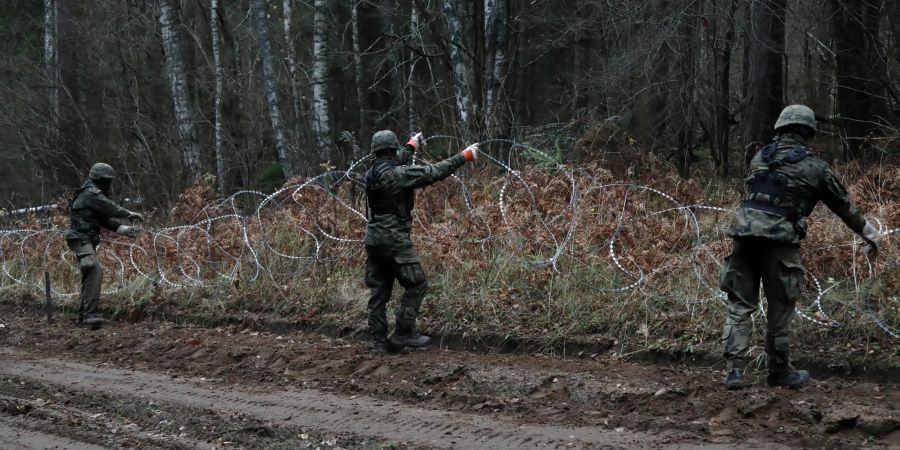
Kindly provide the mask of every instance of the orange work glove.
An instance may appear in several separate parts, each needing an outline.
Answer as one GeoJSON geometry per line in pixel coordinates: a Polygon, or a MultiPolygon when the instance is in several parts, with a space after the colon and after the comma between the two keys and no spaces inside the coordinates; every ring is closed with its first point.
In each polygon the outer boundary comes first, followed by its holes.
{"type": "Polygon", "coordinates": [[[460,153],[462,155],[465,157],[466,161],[473,161],[477,159],[479,150],[477,143],[469,146],[460,153]]]}
{"type": "Polygon", "coordinates": [[[420,141],[423,135],[423,133],[419,132],[414,135],[410,138],[406,144],[407,146],[411,148],[413,152],[416,152],[418,149],[420,141]]]}

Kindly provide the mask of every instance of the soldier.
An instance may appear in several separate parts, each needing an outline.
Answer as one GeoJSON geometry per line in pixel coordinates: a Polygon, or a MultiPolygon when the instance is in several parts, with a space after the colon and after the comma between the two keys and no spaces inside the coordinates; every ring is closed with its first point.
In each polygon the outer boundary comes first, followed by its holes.
{"type": "Polygon", "coordinates": [[[809,380],[808,371],[790,369],[788,357],[790,333],[789,327],[804,278],[804,270],[799,256],[800,242],[806,235],[807,223],[805,219],[820,200],[867,243],[870,256],[875,257],[879,247],[879,235],[852,202],[845,187],[831,167],[813,154],[807,146],[807,141],[816,135],[816,123],[813,111],[804,105],[791,105],[784,108],[774,126],[777,136],[774,142],[759,150],[750,163],[750,174],[746,181],[749,192],[727,231],[733,239],[733,250],[721,271],[720,287],[727,294],[730,308],[722,336],[728,373],[725,379],[726,389],[737,389],[744,386],[743,371],[750,341],[751,323],[750,316],[758,308],[760,279],[768,302],[765,347],[768,371],[767,385],[799,388],[809,380]]]}
{"type": "Polygon", "coordinates": [[[90,170],[89,178],[76,192],[70,205],[70,228],[65,235],[66,242],[78,259],[82,277],[81,296],[81,305],[79,309],[79,323],[97,329],[103,320],[97,312],[102,282],[102,270],[97,257],[96,249],[100,242],[100,228],[102,227],[133,238],[137,236],[138,229],[120,222],[115,219],[126,219],[143,221],[142,215],[123,208],[108,198],[112,181],[117,177],[111,165],[103,163],[95,163],[90,170]]]}
{"type": "Polygon", "coordinates": [[[423,347],[430,341],[429,337],[420,335],[416,329],[416,321],[421,303],[427,289],[426,277],[410,238],[415,189],[430,185],[447,177],[468,161],[474,161],[478,155],[478,144],[473,144],[458,154],[432,165],[406,165],[419,145],[420,133],[412,137],[405,146],[401,146],[395,134],[387,129],[374,134],[371,143],[371,149],[375,159],[365,178],[368,207],[368,221],[365,239],[367,258],[365,281],[370,290],[368,324],[374,339],[373,350],[378,353],[396,351],[405,347],[423,347]],[[396,328],[393,337],[388,341],[388,325],[385,308],[390,297],[395,279],[406,289],[396,314],[396,328]]]}

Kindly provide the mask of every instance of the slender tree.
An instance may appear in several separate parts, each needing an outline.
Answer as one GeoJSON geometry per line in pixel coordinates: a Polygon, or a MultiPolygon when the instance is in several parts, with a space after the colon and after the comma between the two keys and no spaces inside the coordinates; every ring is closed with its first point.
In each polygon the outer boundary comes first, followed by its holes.
{"type": "Polygon", "coordinates": [[[312,98],[313,122],[313,128],[319,160],[323,162],[331,160],[332,137],[329,114],[329,105],[327,85],[328,66],[327,53],[327,36],[328,28],[326,19],[327,9],[326,0],[314,0],[314,26],[312,82],[313,93],[312,98]]]}
{"type": "Polygon", "coordinates": [[[283,0],[283,16],[282,20],[284,35],[284,44],[286,51],[286,61],[290,77],[291,91],[291,102],[293,109],[295,121],[294,132],[295,142],[301,138],[301,130],[305,117],[302,107],[300,88],[299,75],[296,53],[294,42],[294,35],[292,30],[293,24],[293,0],[283,0]]]}
{"type": "MultiPolygon", "coordinates": [[[[42,66],[47,87],[47,99],[49,107],[49,114],[47,126],[47,146],[53,153],[58,149],[60,142],[60,86],[61,82],[60,77],[58,46],[58,0],[44,0],[43,47],[43,55],[42,66]]],[[[50,173],[54,182],[58,180],[56,172],[53,165],[49,165],[51,169],[50,173]]]]}
{"type": "Polygon", "coordinates": [[[351,8],[351,34],[354,71],[355,90],[358,113],[359,129],[359,136],[365,134],[368,128],[366,118],[366,102],[363,85],[363,76],[362,57],[360,45],[360,28],[358,11],[360,3],[364,0],[349,0],[351,8]]]}
{"type": "Polygon", "coordinates": [[[450,62],[452,69],[452,78],[458,123],[457,125],[464,135],[472,134],[471,122],[473,114],[473,108],[470,95],[472,83],[467,62],[464,55],[465,41],[463,35],[463,28],[457,8],[456,2],[452,0],[443,0],[443,10],[450,35],[448,49],[450,62]]]}
{"type": "MultiPolygon", "coordinates": [[[[265,0],[252,0],[251,12],[254,20],[263,73],[263,87],[269,112],[270,120],[280,167],[288,179],[301,174],[296,160],[296,150],[287,139],[279,101],[279,95],[268,27],[268,14],[265,0]]],[[[311,173],[311,169],[306,171],[311,173]]]]}
{"type": "Polygon", "coordinates": [[[202,174],[203,169],[201,148],[196,127],[198,120],[189,91],[185,64],[182,53],[182,45],[177,18],[178,14],[174,0],[159,0],[159,22],[166,62],[166,71],[170,87],[177,126],[177,135],[182,157],[182,168],[185,180],[190,184],[197,180],[202,174]]]}
{"type": "Polygon", "coordinates": [[[220,193],[226,194],[228,173],[226,150],[224,140],[223,111],[223,101],[225,78],[225,72],[222,60],[221,41],[221,33],[219,25],[220,9],[219,0],[211,0],[210,11],[210,24],[211,44],[213,56],[214,76],[215,81],[214,94],[214,140],[217,180],[220,193]]]}
{"type": "Polygon", "coordinates": [[[489,136],[497,134],[496,127],[502,106],[501,95],[503,91],[503,80],[505,76],[506,52],[508,37],[508,14],[509,10],[507,0],[484,0],[484,36],[485,58],[484,91],[485,95],[484,102],[484,125],[485,131],[489,136]]]}

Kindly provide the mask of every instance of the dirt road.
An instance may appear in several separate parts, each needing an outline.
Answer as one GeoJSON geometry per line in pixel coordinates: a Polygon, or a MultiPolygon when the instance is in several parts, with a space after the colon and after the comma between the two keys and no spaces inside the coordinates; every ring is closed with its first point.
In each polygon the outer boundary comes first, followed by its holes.
{"type": "Polygon", "coordinates": [[[64,321],[51,326],[8,310],[0,328],[0,448],[612,448],[775,448],[779,447],[900,448],[900,393],[896,381],[879,382],[851,379],[819,379],[797,392],[758,385],[735,393],[721,390],[721,369],[637,364],[614,360],[563,360],[537,355],[500,355],[432,349],[385,357],[370,354],[364,342],[304,333],[278,335],[227,328],[211,329],[160,322],[113,323],[94,333],[64,321]]]}

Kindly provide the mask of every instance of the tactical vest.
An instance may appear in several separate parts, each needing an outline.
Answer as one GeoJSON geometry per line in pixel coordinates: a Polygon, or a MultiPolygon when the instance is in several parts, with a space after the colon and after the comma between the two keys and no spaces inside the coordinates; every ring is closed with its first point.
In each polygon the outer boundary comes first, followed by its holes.
{"type": "Polygon", "coordinates": [[[749,192],[742,205],[744,207],[771,213],[784,217],[795,222],[800,218],[799,206],[794,200],[788,186],[789,176],[776,170],[786,164],[793,164],[802,160],[811,154],[806,148],[799,146],[792,147],[781,159],[773,159],[777,149],[777,143],[771,143],[760,150],[763,162],[768,164],[768,168],[755,173],[747,181],[749,192]]]}
{"type": "Polygon", "coordinates": [[[381,176],[386,171],[399,166],[396,161],[390,161],[378,170],[378,166],[373,166],[367,173],[365,179],[369,218],[376,215],[394,215],[400,218],[410,218],[412,210],[414,206],[414,193],[412,189],[408,189],[398,195],[392,195],[384,189],[377,186],[381,176]]]}
{"type": "Polygon", "coordinates": [[[83,184],[78,190],[76,190],[68,206],[70,217],[70,229],[80,233],[87,233],[87,234],[99,232],[99,226],[92,224],[88,217],[85,216],[92,214],[79,208],[80,209],[73,209],[74,203],[83,192],[96,187],[89,181],[83,184]]]}

